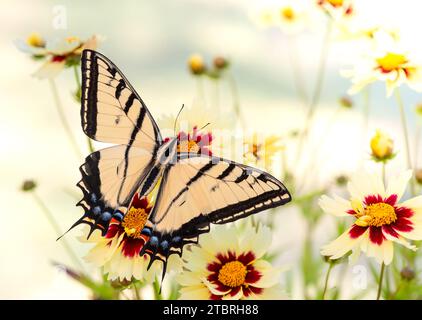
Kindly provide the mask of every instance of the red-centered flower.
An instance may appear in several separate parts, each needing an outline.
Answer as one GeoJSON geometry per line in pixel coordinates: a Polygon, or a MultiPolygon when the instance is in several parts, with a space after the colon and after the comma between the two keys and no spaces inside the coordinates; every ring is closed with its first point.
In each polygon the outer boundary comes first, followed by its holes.
{"type": "MultiPolygon", "coordinates": [[[[183,131],[179,132],[177,135],[178,142],[177,147],[177,152],[190,153],[195,154],[212,155],[212,151],[210,149],[211,144],[213,139],[212,132],[204,133],[200,133],[197,127],[198,126],[194,126],[192,132],[187,133],[183,131]]],[[[168,142],[171,138],[165,138],[163,142],[168,142]]]]}
{"type": "MultiPolygon", "coordinates": [[[[124,216],[121,222],[116,220],[112,220],[106,233],[105,238],[110,239],[123,235],[121,242],[121,247],[122,253],[125,257],[132,258],[139,255],[142,248],[149,239],[150,238],[140,233],[145,225],[152,207],[149,203],[146,197],[139,198],[138,194],[135,194],[130,208],[124,216]]],[[[111,240],[108,244],[111,245],[111,240]]]]}
{"type": "Polygon", "coordinates": [[[211,233],[201,236],[200,241],[200,247],[194,247],[183,255],[186,262],[185,271],[175,279],[182,285],[180,299],[211,299],[215,300],[228,299],[279,299],[284,297],[279,284],[280,269],[272,267],[269,262],[264,260],[263,256],[271,243],[271,233],[269,229],[261,226],[258,231],[249,225],[242,232],[233,225],[228,227],[224,226],[216,226],[211,233]]]}
{"type": "Polygon", "coordinates": [[[353,251],[352,258],[357,258],[361,251],[365,252],[369,257],[375,257],[378,262],[391,263],[393,256],[393,243],[396,242],[413,250],[417,249],[405,239],[422,240],[422,196],[416,197],[401,203],[399,201],[405,191],[408,182],[411,177],[411,172],[407,172],[395,179],[391,180],[386,189],[380,176],[366,174],[358,175],[354,177],[348,187],[351,195],[350,201],[338,197],[330,198],[324,195],[320,200],[320,205],[323,210],[336,216],[351,216],[355,218],[353,225],[337,239],[322,248],[321,253],[334,259],[339,258],[350,251],[353,251]]]}
{"type": "MultiPolygon", "coordinates": [[[[162,264],[158,263],[154,263],[149,271],[147,271],[150,257],[146,254],[140,256],[140,251],[149,239],[149,237],[141,233],[146,223],[152,207],[147,197],[140,198],[136,193],[131,204],[121,221],[114,219],[111,220],[108,231],[103,238],[100,233],[94,232],[93,236],[87,241],[85,234],[80,241],[96,243],[96,245],[90,250],[85,259],[98,267],[103,267],[104,273],[108,275],[109,280],[131,281],[133,278],[148,282],[152,282],[156,276],[161,273],[162,264]]],[[[173,270],[178,268],[180,264],[178,256],[172,255],[169,259],[168,270],[173,270]]]]}

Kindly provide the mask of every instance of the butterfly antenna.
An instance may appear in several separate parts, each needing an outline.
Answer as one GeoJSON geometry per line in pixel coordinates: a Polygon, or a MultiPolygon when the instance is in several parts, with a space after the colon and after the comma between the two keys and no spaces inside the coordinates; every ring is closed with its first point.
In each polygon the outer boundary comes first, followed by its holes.
{"type": "Polygon", "coordinates": [[[203,130],[204,129],[211,124],[210,122],[208,123],[199,129],[199,131],[203,130]]]}
{"type": "Polygon", "coordinates": [[[184,108],[184,104],[182,104],[182,106],[179,111],[176,117],[174,124],[174,137],[176,134],[176,130],[177,122],[181,113],[184,108]]]}

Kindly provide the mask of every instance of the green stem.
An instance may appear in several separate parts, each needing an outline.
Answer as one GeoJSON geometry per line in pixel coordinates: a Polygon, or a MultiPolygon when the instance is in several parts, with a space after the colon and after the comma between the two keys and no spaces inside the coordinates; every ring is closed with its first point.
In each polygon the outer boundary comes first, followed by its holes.
{"type": "Polygon", "coordinates": [[[382,162],[382,179],[385,187],[386,183],[386,162],[382,162]]]}
{"type": "Polygon", "coordinates": [[[326,293],[328,288],[329,276],[330,278],[331,271],[334,265],[334,264],[331,260],[329,263],[329,266],[326,274],[324,288],[322,295],[322,300],[325,300],[326,293]]]}
{"type": "MultiPolygon", "coordinates": [[[[63,233],[61,229],[55,219],[53,215],[39,195],[34,191],[33,190],[32,194],[35,201],[44,214],[46,218],[50,224],[53,228],[58,238],[59,237],[63,234],[63,233]]],[[[84,269],[83,265],[81,263],[75,254],[66,240],[66,239],[63,238],[60,240],[68,255],[72,261],[82,269],[84,269]]]]}
{"type": "Polygon", "coordinates": [[[161,287],[160,282],[157,277],[156,279],[155,277],[155,281],[153,282],[154,296],[155,300],[163,300],[163,298],[161,292],[161,287]]]}
{"type": "Polygon", "coordinates": [[[139,289],[136,284],[136,282],[133,282],[133,292],[134,290],[136,300],[141,300],[141,298],[140,294],[139,289]]]}
{"type": "Polygon", "coordinates": [[[201,102],[202,103],[206,104],[205,98],[204,85],[204,77],[200,75],[196,75],[197,89],[197,95],[201,102]]]}
{"type": "MultiPolygon", "coordinates": [[[[405,141],[406,156],[406,160],[408,168],[413,170],[411,158],[410,148],[409,137],[406,118],[405,114],[404,105],[403,101],[400,94],[399,89],[396,89],[395,92],[396,97],[400,112],[401,121],[404,139],[405,141]]],[[[416,193],[414,179],[412,175],[411,184],[411,192],[414,197],[416,193]]]]}
{"type": "Polygon", "coordinates": [[[298,148],[296,154],[296,162],[298,161],[302,153],[303,146],[305,141],[307,137],[311,126],[314,119],[315,111],[319,103],[323,85],[325,75],[327,58],[329,52],[332,23],[329,18],[323,42],[322,49],[318,66],[317,76],[315,89],[309,106],[307,112],[305,119],[304,128],[299,137],[298,148]]]}
{"type": "Polygon", "coordinates": [[[377,296],[376,300],[380,300],[382,288],[383,279],[384,275],[385,267],[384,261],[381,266],[380,276],[379,278],[378,287],[377,296]]]}
{"type": "Polygon", "coordinates": [[[302,102],[304,106],[308,105],[308,98],[304,84],[305,84],[301,67],[298,60],[299,54],[297,48],[296,37],[290,35],[289,40],[289,52],[290,60],[293,71],[294,82],[296,89],[297,94],[299,98],[302,102]]]}
{"type": "Polygon", "coordinates": [[[79,75],[78,67],[76,65],[72,68],[74,69],[74,74],[77,86],[77,90],[80,90],[81,88],[80,76],[79,75]]]}
{"type": "Polygon", "coordinates": [[[240,101],[236,82],[232,74],[228,72],[227,71],[226,75],[228,82],[233,102],[233,108],[238,120],[240,121],[240,124],[243,130],[247,129],[246,128],[246,124],[240,105],[240,101]]]}
{"type": "Polygon", "coordinates": [[[49,79],[49,81],[55,103],[56,108],[58,113],[63,127],[74,150],[74,151],[78,158],[82,158],[82,155],[75,138],[74,137],[71,130],[66,118],[66,116],[64,112],[63,107],[60,100],[56,84],[54,80],[53,79],[49,79]]]}

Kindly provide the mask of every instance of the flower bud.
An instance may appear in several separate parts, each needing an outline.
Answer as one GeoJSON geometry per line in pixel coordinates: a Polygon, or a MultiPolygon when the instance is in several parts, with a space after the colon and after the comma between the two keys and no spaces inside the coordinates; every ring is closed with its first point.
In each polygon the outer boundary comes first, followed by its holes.
{"type": "Polygon", "coordinates": [[[195,54],[191,56],[190,57],[188,61],[188,65],[191,73],[195,75],[201,75],[205,72],[206,68],[206,67],[203,59],[201,55],[195,54]]]}
{"type": "Polygon", "coordinates": [[[29,192],[35,189],[37,185],[36,185],[35,181],[31,180],[25,180],[22,185],[21,188],[21,190],[25,192],[29,192]]]}
{"type": "Polygon", "coordinates": [[[417,104],[415,109],[416,111],[417,115],[422,116],[422,103],[418,103],[420,104],[417,104]]]}
{"type": "Polygon", "coordinates": [[[215,57],[213,62],[214,66],[217,70],[221,70],[225,69],[229,66],[229,62],[223,57],[222,56],[218,56],[216,57],[215,57]]]}
{"type": "Polygon", "coordinates": [[[401,271],[400,274],[402,278],[403,279],[409,281],[415,278],[415,271],[408,267],[404,267],[401,271]]]}
{"type": "Polygon", "coordinates": [[[415,177],[417,182],[418,182],[418,184],[422,185],[422,169],[417,169],[415,173],[415,177]]]}
{"type": "Polygon", "coordinates": [[[336,183],[338,186],[342,186],[346,185],[348,181],[348,177],[344,175],[340,175],[336,177],[336,183]]]}
{"type": "Polygon", "coordinates": [[[370,145],[372,153],[372,157],[377,161],[385,161],[390,159],[394,156],[393,151],[394,144],[393,141],[390,136],[380,130],[377,130],[376,133],[370,142],[370,145]]]}
{"type": "Polygon", "coordinates": [[[339,99],[339,104],[343,107],[349,109],[353,107],[353,102],[351,98],[347,96],[344,96],[339,99]]]}

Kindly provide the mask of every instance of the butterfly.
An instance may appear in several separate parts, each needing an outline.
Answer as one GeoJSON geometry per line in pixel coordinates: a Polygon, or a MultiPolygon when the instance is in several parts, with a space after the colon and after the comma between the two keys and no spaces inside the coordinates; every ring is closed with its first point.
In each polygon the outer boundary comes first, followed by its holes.
{"type": "Polygon", "coordinates": [[[150,256],[148,269],[156,259],[164,263],[163,271],[164,275],[168,257],[173,254],[181,256],[185,245],[198,242],[199,235],[210,231],[210,224],[225,224],[264,210],[282,205],[290,201],[291,197],[288,191],[280,181],[266,172],[228,160],[207,154],[182,152],[177,137],[163,140],[159,128],[144,102],[120,70],[105,56],[93,50],[84,50],[81,59],[82,80],[81,103],[81,122],[83,130],[89,138],[115,145],[91,153],[80,168],[82,178],[77,185],[83,191],[83,199],[76,204],[84,209],[84,214],[70,229],[82,223],[90,226],[88,237],[96,230],[100,230],[103,236],[107,233],[110,223],[123,221],[128,210],[134,201],[147,196],[157,188],[154,204],[139,235],[146,241],[138,254],[150,256]]]}

